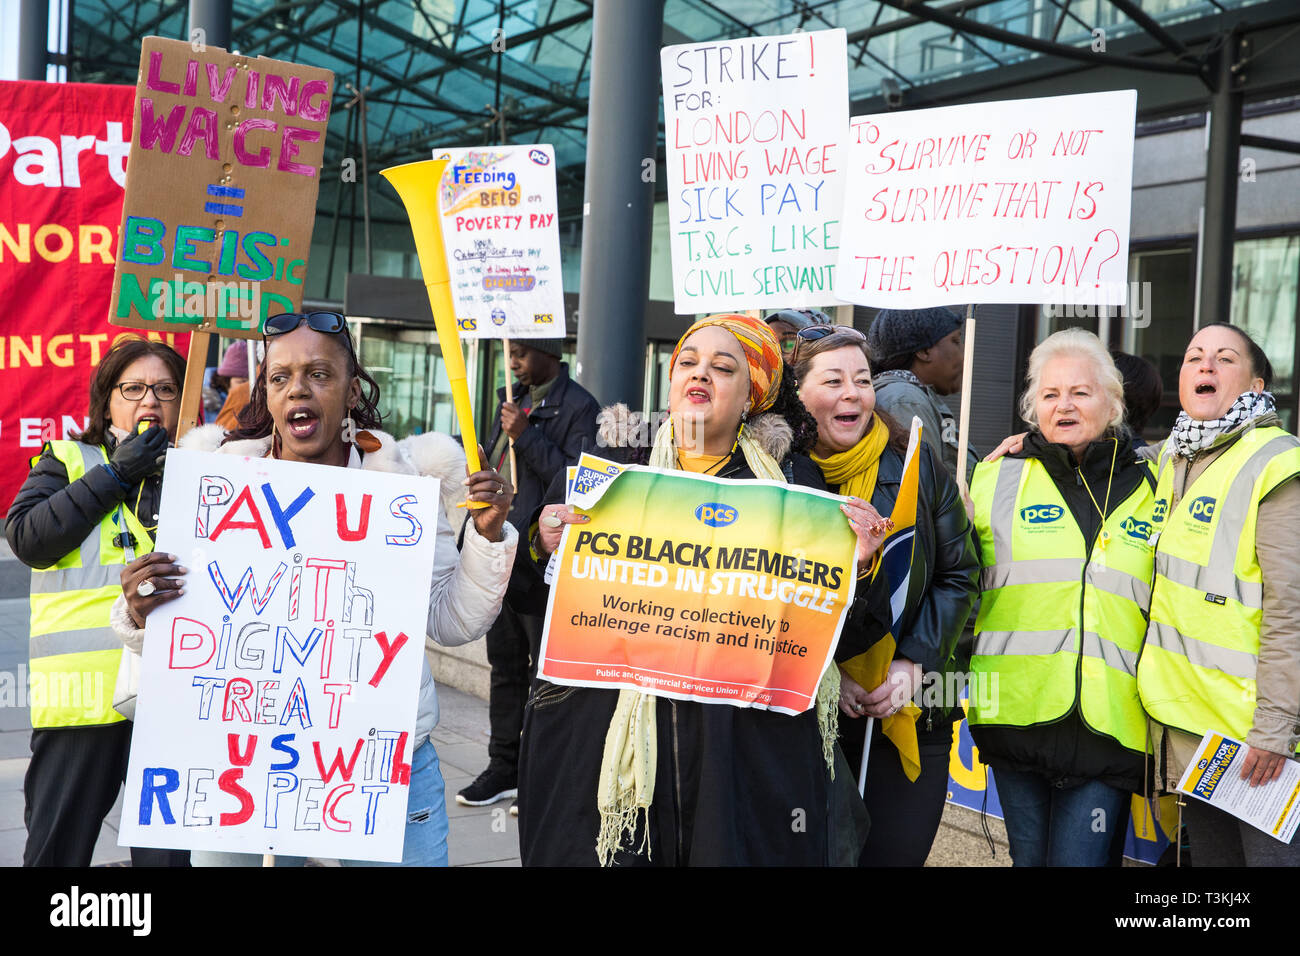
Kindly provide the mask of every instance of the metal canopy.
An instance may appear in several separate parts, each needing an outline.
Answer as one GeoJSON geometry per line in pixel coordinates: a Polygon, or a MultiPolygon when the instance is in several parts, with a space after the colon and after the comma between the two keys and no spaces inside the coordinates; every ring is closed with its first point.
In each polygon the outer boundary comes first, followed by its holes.
{"type": "MultiPolygon", "coordinates": [[[[561,216],[568,223],[581,220],[592,31],[592,0],[233,0],[232,47],[250,55],[262,54],[329,68],[338,76],[318,209],[321,216],[360,219],[352,201],[338,202],[340,163],[361,151],[353,89],[366,90],[365,138],[370,169],[428,157],[434,147],[484,144],[501,140],[555,144],[561,216]]],[[[1267,29],[1283,39],[1300,39],[1300,3],[1291,0],[722,0],[665,0],[664,44],[843,27],[848,33],[850,98],[855,112],[945,104],[1008,95],[1041,95],[1024,90],[1138,85],[1142,111],[1205,100],[1213,84],[1212,45],[1229,30],[1267,29]],[[1106,52],[1093,50],[1101,37],[1106,52]]],[[[68,80],[134,84],[142,35],[186,36],[187,1],[75,0],[72,10],[68,80]]],[[[1290,43],[1255,47],[1261,63],[1251,68],[1252,83],[1296,73],[1290,43]]],[[[378,226],[406,223],[405,211],[371,176],[370,220],[378,226]]]]}

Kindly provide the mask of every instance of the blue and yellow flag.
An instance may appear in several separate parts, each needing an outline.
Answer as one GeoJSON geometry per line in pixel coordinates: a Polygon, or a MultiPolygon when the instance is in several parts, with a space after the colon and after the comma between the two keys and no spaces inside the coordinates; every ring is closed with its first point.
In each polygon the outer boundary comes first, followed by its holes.
{"type": "MultiPolygon", "coordinates": [[[[866,652],[843,663],[843,670],[866,689],[874,689],[887,679],[889,665],[893,661],[907,601],[914,548],[919,481],[919,455],[922,427],[919,417],[914,416],[898,496],[891,516],[895,528],[882,544],[881,558],[874,569],[869,587],[884,587],[889,595],[891,612],[891,630],[866,652]]],[[[916,723],[921,710],[909,701],[895,714],[882,719],[882,731],[898,750],[904,771],[910,780],[915,781],[920,771],[916,723]]]]}

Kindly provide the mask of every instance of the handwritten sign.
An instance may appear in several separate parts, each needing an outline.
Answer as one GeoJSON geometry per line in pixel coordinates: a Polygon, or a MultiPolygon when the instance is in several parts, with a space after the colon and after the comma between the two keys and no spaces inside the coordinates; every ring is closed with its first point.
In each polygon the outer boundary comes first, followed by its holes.
{"type": "Polygon", "coordinates": [[[845,300],[883,308],[913,308],[962,303],[1059,303],[1104,305],[1125,303],[1136,92],[1132,90],[968,105],[856,117],[850,123],[848,167],[836,293],[845,300]]]}
{"type": "Polygon", "coordinates": [[[812,705],[820,679],[831,660],[855,587],[853,534],[839,512],[839,497],[775,482],[730,480],[631,466],[599,486],[588,524],[565,526],[548,604],[539,675],[558,684],[627,688],[680,699],[801,713],[812,705]],[[648,510],[646,502],[669,503],[648,510]]]}
{"type": "Polygon", "coordinates": [[[180,331],[196,328],[234,337],[256,338],[267,315],[300,309],[333,87],[331,71],[266,58],[238,56],[210,46],[197,53],[189,43],[148,36],[143,41],[119,250],[109,322],[129,328],[180,331]]]}
{"type": "Polygon", "coordinates": [[[465,338],[564,338],[565,324],[553,147],[545,143],[523,146],[496,146],[434,151],[434,158],[450,158],[439,189],[439,203],[459,334],[465,338]]]}
{"type": "Polygon", "coordinates": [[[836,304],[834,291],[843,193],[844,141],[848,119],[846,33],[839,30],[667,46],[661,52],[675,310],[682,313],[836,304]]]}
{"type": "Polygon", "coordinates": [[[121,844],[394,861],[402,856],[415,720],[439,502],[437,481],[428,478],[174,450],[167,456],[157,548],[177,555],[189,570],[185,596],[159,607],[148,619],[121,831],[121,844]]]}

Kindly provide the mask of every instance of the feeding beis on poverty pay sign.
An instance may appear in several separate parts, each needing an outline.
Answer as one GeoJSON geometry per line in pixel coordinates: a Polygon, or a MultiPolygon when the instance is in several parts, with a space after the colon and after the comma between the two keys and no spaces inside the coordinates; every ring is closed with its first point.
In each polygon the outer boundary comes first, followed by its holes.
{"type": "Polygon", "coordinates": [[[114,325],[162,331],[201,329],[231,337],[256,338],[267,316],[301,308],[333,86],[331,71],[260,57],[254,58],[158,37],[145,37],[142,43],[132,142],[127,168],[121,239],[109,318],[114,325]]]}
{"type": "Polygon", "coordinates": [[[836,304],[834,285],[844,183],[844,142],[848,120],[846,33],[836,30],[675,45],[661,50],[675,312],[680,314],[836,304]]]}
{"type": "Polygon", "coordinates": [[[850,121],[846,186],[835,292],[848,301],[880,308],[907,309],[966,303],[1045,303],[1115,305],[1127,302],[1127,271],[1136,91],[1122,91],[986,103],[856,117],[850,121]]]}
{"type": "Polygon", "coordinates": [[[463,338],[564,338],[565,318],[553,147],[545,143],[522,146],[490,146],[434,151],[434,159],[449,158],[438,192],[443,235],[456,311],[458,334],[463,338]]]}
{"type": "Polygon", "coordinates": [[[390,862],[401,860],[429,594],[440,503],[436,479],[173,449],[167,456],[157,550],[172,553],[189,569],[184,596],[157,607],[148,617],[120,836],[122,845],[317,856],[390,862]]]}

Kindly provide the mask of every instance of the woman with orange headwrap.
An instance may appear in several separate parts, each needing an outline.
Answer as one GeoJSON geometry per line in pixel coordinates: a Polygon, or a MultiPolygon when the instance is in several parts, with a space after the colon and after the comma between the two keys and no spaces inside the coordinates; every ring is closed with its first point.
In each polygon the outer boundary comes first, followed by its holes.
{"type": "MultiPolygon", "coordinates": [[[[842,757],[832,783],[838,670],[829,668],[815,707],[795,717],[758,709],[680,701],[645,693],[561,686],[538,680],[525,714],[519,780],[521,850],[524,865],[813,865],[857,861],[852,782],[842,757]]],[[[624,405],[605,410],[600,419],[600,454],[609,459],[738,480],[767,479],[825,489],[820,471],[804,454],[816,437],[816,424],[799,403],[793,378],[784,374],[779,342],[765,323],[742,315],[719,315],[695,323],[679,342],[670,365],[669,415],[654,435],[652,447],[627,447],[628,436],[643,433],[624,405]]],[[[842,508],[858,535],[858,569],[868,566],[883,536],[884,522],[868,504],[851,499],[842,508]]],[[[534,549],[545,555],[557,548],[563,524],[586,520],[557,502],[543,507],[534,549]]]]}

